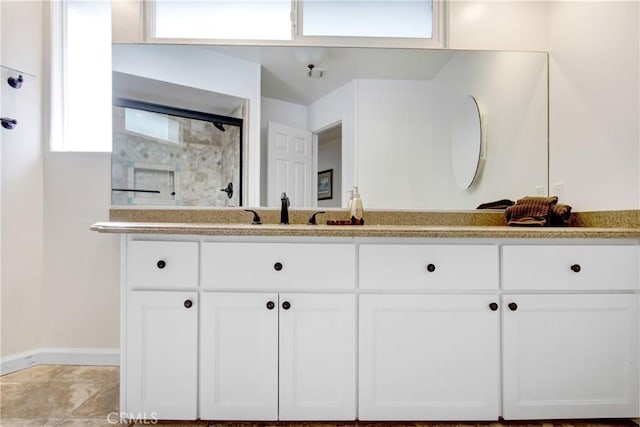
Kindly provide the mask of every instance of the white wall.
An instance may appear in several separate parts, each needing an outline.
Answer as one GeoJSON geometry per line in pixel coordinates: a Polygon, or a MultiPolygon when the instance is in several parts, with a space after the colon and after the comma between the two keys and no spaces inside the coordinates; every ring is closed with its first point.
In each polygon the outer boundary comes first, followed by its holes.
{"type": "Polygon", "coordinates": [[[639,1],[569,2],[551,2],[549,18],[550,38],[550,179],[552,194],[556,183],[562,183],[564,187],[563,199],[579,210],[640,209],[640,124],[640,66],[639,1]]]}
{"type": "Polygon", "coordinates": [[[42,329],[43,333],[43,347],[82,348],[119,348],[119,236],[90,231],[89,226],[95,222],[107,220],[111,197],[110,167],[111,153],[56,153],[46,152],[44,167],[44,300],[42,329]]]}
{"type": "Polygon", "coordinates": [[[536,195],[538,186],[542,187],[546,194],[548,149],[547,144],[547,59],[544,53],[500,52],[479,54],[468,53],[454,57],[450,63],[445,66],[434,80],[433,115],[434,126],[433,141],[434,168],[431,183],[433,197],[431,206],[437,209],[474,209],[481,203],[504,199],[516,200],[526,195],[536,195]],[[485,157],[484,164],[472,186],[466,190],[459,190],[454,181],[451,163],[451,135],[456,109],[466,95],[473,95],[479,104],[485,141],[485,157]]]}
{"type": "Polygon", "coordinates": [[[319,134],[318,139],[318,172],[325,170],[333,169],[333,194],[331,199],[317,201],[318,207],[341,207],[342,198],[338,192],[342,190],[342,147],[340,136],[327,137],[319,134]]]}
{"type": "Polygon", "coordinates": [[[42,326],[45,319],[43,315],[43,165],[42,142],[42,95],[43,73],[42,45],[43,35],[42,22],[43,10],[40,2],[22,2],[4,1],[0,3],[1,17],[1,63],[36,75],[36,79],[28,79],[19,90],[11,89],[3,78],[1,82],[2,116],[15,118],[19,125],[13,130],[0,129],[2,133],[1,160],[2,233],[1,310],[1,353],[3,357],[40,347],[44,337],[42,326]]]}
{"type": "Polygon", "coordinates": [[[447,47],[457,49],[521,50],[530,51],[546,51],[548,46],[548,30],[547,25],[549,5],[558,1],[540,0],[449,0],[448,5],[448,14],[447,47]]]}
{"type": "Polygon", "coordinates": [[[248,152],[245,159],[250,165],[257,165],[248,170],[247,190],[248,194],[247,205],[258,206],[260,199],[260,136],[260,95],[261,91],[260,64],[242,60],[210,51],[207,47],[195,46],[155,45],[113,45],[113,70],[125,73],[221,93],[247,99],[249,100],[249,117],[248,152]]]}
{"type": "Polygon", "coordinates": [[[376,80],[357,80],[357,153],[358,171],[357,180],[365,209],[370,208],[431,208],[431,196],[430,173],[433,168],[432,144],[431,137],[432,115],[430,98],[434,95],[430,81],[376,80]]]}
{"type": "Polygon", "coordinates": [[[639,87],[640,64],[640,11],[639,1],[532,1],[452,0],[449,9],[449,48],[488,49],[545,50],[550,52],[549,73],[549,177],[551,194],[555,194],[554,184],[562,184],[561,199],[578,210],[640,209],[640,91],[639,87]]]}
{"type": "Polygon", "coordinates": [[[374,208],[396,207],[414,209],[473,209],[481,203],[507,198],[515,199],[536,193],[536,186],[546,187],[547,175],[547,82],[546,55],[542,53],[498,52],[477,54],[470,52],[457,54],[432,81],[362,80],[358,82],[358,153],[359,169],[358,180],[365,205],[374,208]],[[466,95],[472,95],[477,99],[482,112],[487,147],[485,165],[474,185],[464,191],[458,189],[454,181],[451,163],[451,134],[457,107],[466,95]],[[516,176],[517,180],[506,179],[516,176]]]}
{"type": "Polygon", "coordinates": [[[341,198],[343,207],[347,207],[349,196],[347,191],[356,185],[356,178],[358,174],[358,169],[356,158],[358,136],[357,132],[358,126],[356,112],[356,106],[357,81],[352,81],[321,98],[309,106],[309,129],[314,133],[341,122],[342,124],[342,189],[334,189],[336,196],[341,198]]]}

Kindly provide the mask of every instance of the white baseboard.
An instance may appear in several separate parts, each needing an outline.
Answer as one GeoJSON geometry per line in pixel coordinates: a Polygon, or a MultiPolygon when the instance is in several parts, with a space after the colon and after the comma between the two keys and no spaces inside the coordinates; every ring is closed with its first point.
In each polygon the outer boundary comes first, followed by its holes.
{"type": "Polygon", "coordinates": [[[39,365],[39,355],[38,350],[32,350],[25,352],[16,354],[9,356],[4,357],[0,359],[0,375],[6,374],[27,368],[33,366],[39,365]]]}
{"type": "Polygon", "coordinates": [[[33,366],[47,364],[76,365],[113,366],[119,366],[119,349],[89,349],[67,348],[41,348],[1,358],[0,361],[0,375],[6,374],[27,368],[33,366]]]}

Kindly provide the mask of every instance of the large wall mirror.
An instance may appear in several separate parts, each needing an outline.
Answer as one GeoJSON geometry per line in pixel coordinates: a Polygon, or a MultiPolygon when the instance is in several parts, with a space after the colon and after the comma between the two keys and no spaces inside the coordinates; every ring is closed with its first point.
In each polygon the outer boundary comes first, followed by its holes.
{"type": "MultiPolygon", "coordinates": [[[[478,204],[506,198],[516,199],[526,195],[547,195],[548,182],[548,58],[544,52],[467,51],[402,49],[245,46],[113,45],[114,96],[242,121],[237,132],[242,134],[241,157],[225,154],[220,143],[215,165],[195,162],[180,168],[182,177],[199,175],[199,188],[209,188],[210,197],[182,199],[179,205],[210,206],[278,206],[281,192],[289,193],[292,208],[346,206],[349,188],[358,185],[366,208],[461,210],[474,209],[478,204]],[[462,190],[456,183],[452,162],[452,147],[460,102],[470,95],[482,106],[483,162],[471,185],[462,190]],[[224,199],[225,181],[233,182],[238,199],[224,199]],[[322,173],[321,188],[318,194],[318,173],[322,173]],[[330,199],[325,187],[331,178],[330,199]],[[215,183],[213,176],[225,177],[215,183]],[[234,167],[223,158],[236,162],[234,167]]],[[[142,180],[175,167],[172,163],[140,174],[142,180]]],[[[133,202],[121,196],[114,204],[146,204],[143,197],[133,202]]],[[[136,162],[122,154],[119,163],[136,162]]],[[[174,201],[148,203],[174,205],[174,201]]]]}

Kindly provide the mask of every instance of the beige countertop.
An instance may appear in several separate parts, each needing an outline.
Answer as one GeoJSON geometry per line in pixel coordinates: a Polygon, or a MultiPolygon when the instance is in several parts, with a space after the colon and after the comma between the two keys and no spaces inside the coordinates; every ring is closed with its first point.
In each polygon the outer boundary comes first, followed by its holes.
{"type": "Polygon", "coordinates": [[[334,226],[320,225],[314,226],[298,224],[287,225],[267,224],[260,225],[225,223],[181,223],[159,222],[126,222],[111,221],[94,223],[90,230],[104,233],[204,235],[219,236],[263,236],[286,237],[291,236],[322,237],[398,237],[431,238],[560,238],[572,239],[593,238],[611,238],[640,239],[640,228],[606,227],[524,227],[461,225],[375,225],[353,226],[334,226]]]}
{"type": "MultiPolygon", "coordinates": [[[[279,225],[279,209],[258,208],[263,225],[250,225],[252,216],[241,208],[179,209],[147,208],[112,208],[109,212],[109,221],[93,223],[91,230],[103,233],[142,234],[204,235],[219,236],[248,236],[357,237],[468,238],[550,238],[581,239],[585,238],[640,239],[640,210],[580,212],[573,214],[571,227],[506,227],[503,211],[430,211],[408,210],[404,211],[372,210],[365,212],[366,226],[334,226],[322,225],[312,226],[305,225],[313,210],[293,209],[289,212],[292,225],[279,225]]],[[[345,219],[345,210],[329,209],[317,219],[319,224],[326,224],[327,220],[345,219]]]]}

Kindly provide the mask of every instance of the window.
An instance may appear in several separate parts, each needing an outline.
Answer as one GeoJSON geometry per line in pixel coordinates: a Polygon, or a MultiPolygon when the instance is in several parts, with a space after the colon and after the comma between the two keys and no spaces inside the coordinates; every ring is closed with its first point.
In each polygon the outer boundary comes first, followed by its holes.
{"type": "Polygon", "coordinates": [[[290,40],[292,35],[291,30],[291,0],[285,0],[183,0],[155,0],[153,4],[154,37],[165,38],[215,39],[290,40]]]}
{"type": "Polygon", "coordinates": [[[385,0],[373,0],[361,1],[305,1],[303,5],[303,34],[311,36],[386,37],[413,38],[432,38],[432,2],[421,0],[395,1],[385,0]]]}
{"type": "Polygon", "coordinates": [[[151,37],[158,40],[166,39],[215,40],[280,41],[289,44],[366,45],[376,44],[371,39],[395,40],[396,45],[412,44],[418,47],[439,47],[438,31],[440,19],[439,6],[441,0],[191,0],[153,0],[147,10],[150,14],[151,37]]]}
{"type": "Polygon", "coordinates": [[[128,132],[137,134],[165,142],[176,144],[180,144],[180,133],[181,131],[180,122],[170,116],[153,112],[129,108],[124,108],[124,130],[128,132]]]}
{"type": "Polygon", "coordinates": [[[50,130],[50,147],[51,151],[106,152],[111,151],[111,3],[107,0],[62,0],[50,2],[51,33],[50,130]]]}

